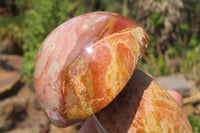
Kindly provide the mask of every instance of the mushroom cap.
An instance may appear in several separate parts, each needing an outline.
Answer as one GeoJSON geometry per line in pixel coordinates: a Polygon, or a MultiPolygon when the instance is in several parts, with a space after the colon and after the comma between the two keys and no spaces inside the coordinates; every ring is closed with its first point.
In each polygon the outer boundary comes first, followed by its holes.
{"type": "Polygon", "coordinates": [[[34,84],[37,95],[42,108],[50,119],[55,125],[63,127],[71,125],[75,122],[86,118],[97,112],[109,104],[119,93],[125,86],[131,77],[140,57],[142,56],[150,40],[144,30],[131,20],[115,13],[105,12],[93,12],[76,17],[69,20],[59,26],[49,34],[42,44],[37,55],[34,68],[34,84]]]}
{"type": "Polygon", "coordinates": [[[153,78],[141,71],[136,69],[132,77],[126,86],[118,96],[106,107],[100,111],[95,115],[98,120],[106,130],[110,133],[117,133],[115,132],[124,133],[160,133],[164,132],[164,133],[168,132],[173,133],[171,132],[180,133],[191,133],[192,131],[191,127],[187,118],[184,114],[181,108],[167,91],[160,86],[153,78]]]}

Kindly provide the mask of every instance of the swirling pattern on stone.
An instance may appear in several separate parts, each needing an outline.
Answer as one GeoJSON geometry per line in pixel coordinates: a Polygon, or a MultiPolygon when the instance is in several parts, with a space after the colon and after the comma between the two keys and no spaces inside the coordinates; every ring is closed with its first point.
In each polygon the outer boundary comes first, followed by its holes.
{"type": "Polygon", "coordinates": [[[85,118],[95,113],[110,103],[119,93],[124,87],[132,75],[139,59],[144,52],[149,42],[148,36],[142,28],[129,19],[117,14],[105,12],[95,12],[86,14],[70,19],[58,27],[45,39],[40,48],[35,62],[34,73],[34,83],[40,104],[53,123],[58,126],[66,126],[85,118]]]}

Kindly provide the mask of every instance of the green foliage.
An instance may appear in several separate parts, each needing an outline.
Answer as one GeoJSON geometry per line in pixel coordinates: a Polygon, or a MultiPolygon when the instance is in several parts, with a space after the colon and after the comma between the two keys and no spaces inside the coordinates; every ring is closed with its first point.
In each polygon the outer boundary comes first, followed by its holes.
{"type": "Polygon", "coordinates": [[[155,76],[165,75],[168,74],[168,71],[166,62],[162,56],[155,56],[155,38],[151,36],[149,36],[150,40],[150,43],[146,52],[146,55],[144,55],[144,60],[141,60],[138,64],[138,68],[139,68],[144,71],[146,71],[154,75],[155,76]]]}
{"type": "MultiPolygon", "coordinates": [[[[156,50],[156,39],[158,39],[155,35],[159,34],[160,30],[155,30],[154,35],[153,33],[150,37],[150,43],[145,55],[144,56],[143,60],[138,64],[139,68],[148,72],[149,72],[155,76],[176,73],[181,73],[185,75],[189,80],[194,80],[200,87],[200,69],[199,71],[200,65],[200,28],[199,30],[200,24],[199,9],[200,5],[200,1],[196,1],[194,0],[188,3],[192,4],[190,6],[194,8],[189,8],[189,6],[184,6],[185,10],[183,16],[181,19],[181,22],[179,26],[179,31],[180,33],[177,38],[176,42],[172,42],[172,46],[171,47],[167,47],[165,51],[162,51],[162,52],[161,56],[156,50]]],[[[150,23],[156,28],[159,26],[161,26],[164,20],[164,16],[163,15],[158,13],[155,13],[150,16],[149,15],[150,21],[150,23]]]]}
{"type": "Polygon", "coordinates": [[[45,37],[56,27],[63,22],[71,17],[81,14],[79,10],[77,10],[78,4],[77,2],[73,2],[72,0],[65,0],[61,1],[53,0],[50,1],[46,0],[23,0],[25,1],[16,0],[16,4],[20,10],[20,14],[16,17],[10,16],[3,18],[1,23],[0,24],[0,39],[8,39],[12,41],[14,43],[20,44],[23,50],[23,64],[21,73],[23,76],[23,80],[28,82],[32,82],[32,76],[34,63],[36,54],[39,47],[45,37]]]}
{"type": "Polygon", "coordinates": [[[200,39],[199,41],[196,34],[193,34],[190,40],[189,39],[189,44],[190,48],[195,48],[197,45],[197,48],[200,44],[200,39]]]}
{"type": "MultiPolygon", "coordinates": [[[[44,38],[57,26],[62,23],[68,18],[70,18],[69,14],[74,10],[77,5],[76,3],[73,3],[69,0],[58,1],[56,0],[50,0],[52,1],[44,0],[40,1],[36,0],[32,0],[29,4],[30,4],[30,9],[25,11],[25,14],[23,19],[24,27],[24,32],[23,30],[24,35],[24,39],[23,48],[24,54],[23,58],[24,64],[22,67],[22,75],[24,75],[24,77],[25,81],[32,82],[32,75],[34,62],[37,51],[44,38]]],[[[81,13],[79,12],[74,11],[73,13],[75,13],[72,15],[77,15],[81,13]]]]}
{"type": "Polygon", "coordinates": [[[155,26],[157,26],[163,23],[164,19],[164,15],[163,14],[155,13],[151,15],[150,18],[150,23],[155,26]]]}
{"type": "Polygon", "coordinates": [[[144,71],[148,71],[147,72],[154,75],[155,76],[167,75],[168,74],[166,61],[161,57],[156,58],[154,55],[149,55],[148,58],[148,60],[151,62],[147,63],[142,60],[140,60],[138,64],[138,68],[144,71]]]}
{"type": "Polygon", "coordinates": [[[21,44],[23,41],[23,32],[22,34],[23,29],[21,27],[22,25],[21,20],[21,16],[11,17],[13,16],[9,16],[3,19],[1,19],[0,28],[0,40],[6,39],[9,40],[18,45],[22,45],[21,44]]]}
{"type": "Polygon", "coordinates": [[[169,58],[175,58],[175,57],[177,54],[177,50],[174,48],[172,47],[168,49],[168,54],[169,58]]]}
{"type": "Polygon", "coordinates": [[[193,34],[189,41],[189,44],[186,46],[182,55],[183,60],[181,62],[181,69],[182,73],[183,73],[190,79],[195,80],[199,85],[200,83],[200,79],[199,74],[200,76],[200,69],[199,71],[200,65],[200,40],[198,39],[196,34],[193,34]]]}
{"type": "Polygon", "coordinates": [[[196,118],[195,117],[194,115],[190,115],[188,118],[192,128],[193,132],[200,132],[200,120],[196,118]]]}
{"type": "Polygon", "coordinates": [[[182,23],[180,26],[181,31],[184,33],[189,31],[189,25],[186,23],[182,23]]]}

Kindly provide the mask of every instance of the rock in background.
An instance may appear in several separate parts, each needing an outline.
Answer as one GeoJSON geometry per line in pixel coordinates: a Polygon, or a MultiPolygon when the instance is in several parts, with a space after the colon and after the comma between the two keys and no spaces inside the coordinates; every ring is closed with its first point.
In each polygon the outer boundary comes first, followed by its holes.
{"type": "Polygon", "coordinates": [[[42,110],[36,96],[33,84],[26,84],[20,81],[21,78],[20,73],[21,66],[22,62],[22,57],[18,55],[1,55],[0,58],[0,114],[0,133],[56,133],[77,133],[78,129],[81,125],[81,122],[71,126],[67,128],[58,128],[52,125],[45,114],[42,110]]]}

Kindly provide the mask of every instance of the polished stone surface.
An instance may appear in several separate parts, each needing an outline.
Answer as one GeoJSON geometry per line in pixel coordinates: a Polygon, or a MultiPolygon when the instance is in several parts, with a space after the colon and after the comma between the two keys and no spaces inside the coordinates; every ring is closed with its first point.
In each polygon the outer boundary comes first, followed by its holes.
{"type": "Polygon", "coordinates": [[[58,126],[66,126],[90,116],[103,108],[113,100],[125,86],[131,77],[139,59],[143,54],[149,42],[148,37],[144,30],[131,20],[115,13],[103,12],[93,12],[76,17],[69,20],[62,24],[49,34],[40,47],[35,63],[34,72],[34,83],[39,101],[42,107],[53,123],[58,126]]]}

